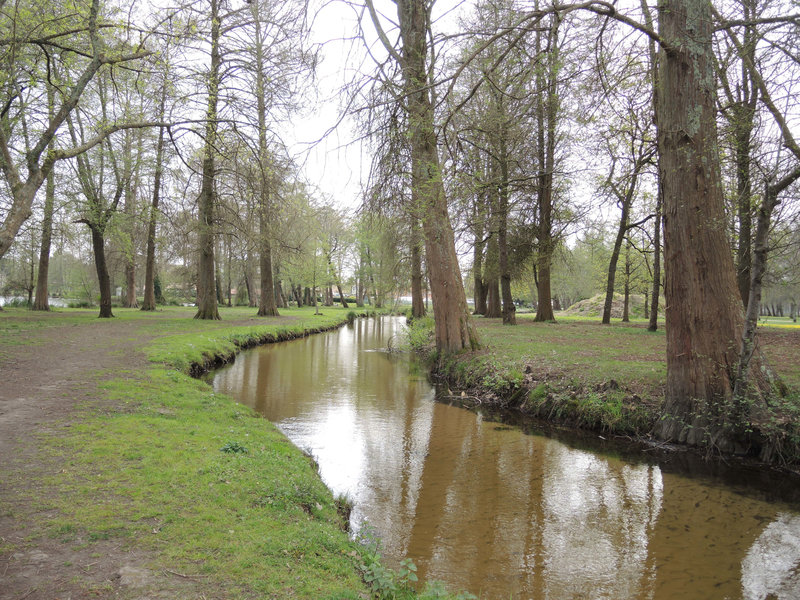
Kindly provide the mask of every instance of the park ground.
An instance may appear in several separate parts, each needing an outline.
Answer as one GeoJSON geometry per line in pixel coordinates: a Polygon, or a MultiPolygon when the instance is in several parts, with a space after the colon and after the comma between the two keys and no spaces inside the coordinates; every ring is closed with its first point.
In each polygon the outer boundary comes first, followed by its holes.
{"type": "MultiPolygon", "coordinates": [[[[347,320],[347,310],[323,308],[324,316],[315,316],[312,309],[290,309],[277,319],[258,318],[247,308],[222,309],[222,321],[195,321],[192,308],[169,308],[153,313],[116,308],[116,319],[98,320],[94,310],[61,309],[47,314],[7,308],[0,317],[0,599],[163,598],[367,598],[372,594],[363,582],[363,549],[345,533],[342,506],[320,482],[313,464],[267,422],[188,375],[218,358],[230,358],[239,348],[335,327],[347,320]]],[[[440,364],[456,395],[466,403],[495,404],[598,430],[627,435],[642,434],[657,413],[665,373],[663,332],[647,333],[645,322],[601,326],[592,318],[561,318],[558,323],[536,323],[521,313],[518,327],[505,327],[496,320],[476,319],[485,348],[440,364]]],[[[762,328],[759,343],[792,392],[800,389],[800,328],[787,323],[762,328]]]]}
{"type": "Polygon", "coordinates": [[[358,569],[359,549],[346,533],[340,507],[318,477],[312,462],[266,421],[227,398],[216,396],[207,384],[187,376],[191,366],[214,356],[231,356],[237,347],[334,327],[346,322],[346,311],[326,309],[321,317],[306,309],[286,311],[280,319],[256,318],[254,309],[222,309],[223,321],[195,321],[192,309],[169,308],[152,314],[116,308],[114,319],[97,319],[95,310],[60,310],[46,314],[11,308],[0,313],[0,599],[6,600],[104,598],[360,598],[369,596],[358,569]]]}
{"type": "MultiPolygon", "coordinates": [[[[666,374],[666,343],[663,321],[656,332],[648,332],[646,319],[633,319],[627,323],[616,320],[610,325],[601,325],[599,317],[561,315],[555,323],[535,323],[531,312],[517,315],[518,326],[504,326],[499,319],[475,319],[484,347],[477,352],[447,357],[437,362],[434,372],[453,389],[452,398],[464,404],[509,410],[584,429],[644,440],[662,413],[666,374]]],[[[800,463],[800,325],[787,318],[771,318],[760,322],[756,344],[767,359],[767,363],[785,386],[785,395],[770,402],[769,422],[752,424],[781,437],[785,452],[777,461],[800,463]]],[[[412,339],[419,348],[429,344],[429,328],[423,323],[412,339]]]]}

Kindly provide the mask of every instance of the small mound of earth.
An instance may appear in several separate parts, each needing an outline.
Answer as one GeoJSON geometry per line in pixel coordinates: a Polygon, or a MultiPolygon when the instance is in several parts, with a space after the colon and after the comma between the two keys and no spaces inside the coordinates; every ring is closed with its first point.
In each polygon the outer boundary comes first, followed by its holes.
{"type": "MultiPolygon", "coordinates": [[[[602,317],[605,300],[605,294],[598,294],[591,298],[580,301],[572,305],[562,313],[566,315],[598,317],[602,317]]],[[[637,294],[630,294],[630,300],[629,311],[631,316],[643,316],[645,299],[643,295],[637,294]]],[[[624,295],[615,293],[612,303],[611,317],[615,319],[619,319],[623,317],[624,301],[624,295]]]]}

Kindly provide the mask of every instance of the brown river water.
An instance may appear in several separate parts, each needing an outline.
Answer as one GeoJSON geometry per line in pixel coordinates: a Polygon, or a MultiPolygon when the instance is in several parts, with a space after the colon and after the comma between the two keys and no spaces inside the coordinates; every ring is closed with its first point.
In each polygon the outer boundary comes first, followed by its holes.
{"type": "Polygon", "coordinates": [[[377,538],[390,566],[409,556],[418,565],[420,580],[443,580],[452,590],[465,590],[486,599],[800,599],[800,509],[798,484],[783,476],[673,458],[664,461],[578,438],[564,440],[542,434],[528,426],[506,425],[478,412],[435,401],[435,390],[407,355],[384,352],[388,344],[396,346],[405,324],[401,318],[362,319],[338,331],[247,351],[214,376],[214,390],[228,393],[272,420],[296,445],[315,456],[322,478],[335,494],[346,494],[353,502],[352,529],[377,538]]]}

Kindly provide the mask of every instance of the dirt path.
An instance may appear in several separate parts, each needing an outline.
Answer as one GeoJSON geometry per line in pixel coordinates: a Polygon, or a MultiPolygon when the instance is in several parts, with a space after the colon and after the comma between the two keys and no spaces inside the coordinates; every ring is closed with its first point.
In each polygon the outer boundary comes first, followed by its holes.
{"type": "Polygon", "coordinates": [[[46,326],[33,329],[24,344],[9,346],[2,340],[4,353],[0,356],[0,600],[109,598],[143,599],[166,598],[220,598],[219,590],[204,590],[196,583],[178,574],[153,572],[144,567],[150,558],[147,554],[115,541],[62,540],[43,530],[41,523],[48,514],[46,504],[48,490],[43,488],[40,475],[58,473],[64,466],[64,459],[52,457],[40,451],[36,436],[68,428],[76,415],[76,407],[85,400],[100,408],[104,402],[97,385],[116,370],[146,369],[147,362],[140,349],[149,338],[138,331],[136,323],[119,319],[90,321],[86,324],[53,325],[52,315],[32,313],[24,319],[49,320],[46,326]]]}

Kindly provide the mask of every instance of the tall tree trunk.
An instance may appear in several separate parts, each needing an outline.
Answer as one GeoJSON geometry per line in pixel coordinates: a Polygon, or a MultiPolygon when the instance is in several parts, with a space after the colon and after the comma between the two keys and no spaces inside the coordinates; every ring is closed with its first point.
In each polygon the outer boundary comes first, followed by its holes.
{"type": "Polygon", "coordinates": [[[486,311],[483,313],[486,318],[500,318],[502,315],[502,310],[499,280],[499,249],[498,238],[496,234],[497,229],[496,216],[494,213],[491,219],[492,223],[490,236],[487,242],[487,247],[484,271],[484,283],[486,290],[486,311]]]}
{"type": "MultiPolygon", "coordinates": [[[[347,309],[349,307],[342,289],[340,276],[333,262],[332,254],[328,251],[327,255],[328,267],[329,273],[333,280],[339,294],[340,300],[343,308],[347,309]]],[[[334,303],[332,290],[329,285],[331,306],[334,303]]]]}
{"type": "Polygon", "coordinates": [[[707,0],[662,0],[659,5],[659,29],[661,37],[669,42],[669,50],[662,49],[659,61],[661,90],[658,103],[657,121],[661,176],[664,188],[664,225],[665,235],[667,379],[664,415],[656,424],[654,432],[658,438],[728,450],[733,448],[736,433],[730,428],[732,389],[741,343],[739,337],[743,322],[741,297],[736,283],[736,273],[725,232],[724,203],[720,178],[717,144],[714,64],[713,60],[711,3],[707,0]]]}
{"type": "MultiPolygon", "coordinates": [[[[215,282],[217,302],[219,306],[224,304],[226,295],[229,295],[229,290],[226,292],[223,285],[222,270],[221,264],[222,266],[223,261],[215,258],[215,282]]],[[[221,236],[215,236],[215,257],[224,256],[224,242],[221,236]]]]}
{"type": "MultiPolygon", "coordinates": [[[[653,241],[654,252],[653,273],[650,312],[648,331],[655,332],[658,327],[659,300],[661,292],[661,243],[663,200],[663,182],[661,178],[662,171],[660,165],[661,157],[659,152],[656,158],[658,170],[655,217],[653,241]]],[[[648,69],[652,87],[652,101],[654,120],[657,125],[660,90],[659,79],[659,57],[654,39],[648,39],[648,48],[649,62],[648,69]]],[[[650,9],[646,0],[640,0],[640,4],[647,27],[651,30],[655,29],[650,9]]]]}
{"type": "MultiPolygon", "coordinates": [[[[555,321],[552,305],[551,276],[552,253],[554,249],[553,228],[553,179],[555,164],[556,124],[558,109],[556,82],[559,69],[558,32],[560,22],[558,14],[554,14],[549,34],[547,60],[547,73],[541,73],[537,78],[540,92],[537,97],[538,151],[540,170],[538,185],[538,219],[537,290],[538,302],[537,312],[534,321],[555,321]]],[[[537,53],[541,53],[541,34],[537,33],[537,53]]]]}
{"type": "MultiPolygon", "coordinates": [[[[50,255],[52,236],[52,227],[55,193],[55,173],[52,169],[47,173],[46,182],[44,212],[43,216],[41,241],[35,298],[32,306],[33,310],[49,311],[49,300],[48,279],[50,255]]],[[[51,122],[54,116],[55,102],[53,86],[47,85],[47,95],[49,118],[51,122]]],[[[49,148],[53,149],[54,143],[51,143],[49,148]]]]}
{"type": "MultiPolygon", "coordinates": [[[[144,294],[141,310],[148,311],[156,311],[156,301],[154,281],[155,275],[155,251],[156,229],[160,198],[161,181],[163,174],[165,128],[160,127],[157,142],[154,170],[153,193],[149,214],[146,248],[144,294]]],[[[167,74],[169,70],[169,63],[165,62],[162,77],[158,113],[159,120],[163,122],[165,116],[167,92],[167,74]]]]}
{"type": "Polygon", "coordinates": [[[624,294],[623,309],[622,322],[630,322],[629,314],[630,292],[630,278],[631,274],[630,251],[630,245],[629,241],[626,245],[625,266],[624,294]]]}
{"type": "MultiPolygon", "coordinates": [[[[752,216],[751,204],[752,200],[752,194],[750,172],[751,154],[750,149],[754,115],[754,110],[747,115],[741,114],[736,117],[735,134],[735,151],[737,178],[737,216],[739,228],[738,242],[736,251],[737,275],[737,282],[743,304],[748,302],[751,277],[752,216]],[[745,118],[746,122],[742,124],[740,120],[745,118]]],[[[734,111],[739,114],[745,111],[734,111]]]]}
{"type": "Polygon", "coordinates": [[[661,248],[662,214],[663,198],[661,182],[659,178],[653,240],[654,253],[653,274],[650,311],[648,331],[654,332],[657,331],[658,325],[659,298],[661,290],[661,248]]]}
{"type": "Polygon", "coordinates": [[[487,311],[487,297],[488,289],[485,283],[484,274],[484,251],[486,244],[485,236],[486,232],[486,209],[483,194],[477,193],[473,196],[472,209],[472,221],[471,225],[473,237],[473,271],[474,293],[474,309],[473,314],[485,315],[487,311]]]}
{"type": "Polygon", "coordinates": [[[126,308],[139,308],[136,296],[135,271],[136,255],[134,229],[136,194],[139,181],[139,168],[141,160],[143,135],[141,129],[136,133],[137,141],[137,154],[134,165],[133,148],[133,131],[126,131],[126,140],[124,160],[124,168],[127,174],[126,179],[127,183],[124,194],[123,209],[129,244],[125,251],[125,275],[126,289],[122,304],[126,308]]]}
{"type": "MultiPolygon", "coordinates": [[[[778,195],[800,177],[800,166],[777,183],[766,185],[764,198],[758,212],[751,282],[746,310],[744,327],[742,332],[741,347],[734,386],[735,411],[734,418],[736,423],[746,424],[749,420],[751,409],[748,396],[750,383],[750,363],[755,352],[755,341],[759,307],[761,303],[762,283],[767,264],[768,238],[772,214],[780,202],[778,195]]],[[[762,447],[761,456],[762,460],[769,461],[776,448],[771,444],[767,444],[762,447]]],[[[767,379],[771,379],[772,374],[768,373],[767,379]]],[[[760,391],[756,389],[756,398],[760,391]]],[[[762,371],[766,371],[763,364],[762,371]]]]}
{"type": "Polygon", "coordinates": [[[100,309],[99,318],[113,318],[112,309],[111,283],[105,256],[105,248],[104,233],[102,229],[96,225],[90,224],[92,242],[96,271],[98,279],[100,294],[100,309]]]}
{"type": "MultiPolygon", "coordinates": [[[[155,248],[157,219],[159,208],[161,182],[163,170],[164,138],[164,128],[160,127],[156,149],[155,168],[153,187],[153,194],[149,213],[145,267],[145,275],[144,296],[141,311],[156,311],[156,302],[154,281],[155,275],[155,248]]],[[[160,114],[163,119],[166,90],[166,84],[163,85],[160,109],[160,114]]]]}
{"type": "Polygon", "coordinates": [[[206,116],[205,141],[202,168],[202,180],[200,196],[198,202],[199,224],[199,252],[197,288],[198,296],[198,310],[194,318],[208,320],[219,320],[217,292],[215,277],[215,219],[214,215],[215,197],[215,179],[216,175],[215,160],[218,125],[217,121],[220,69],[222,60],[219,46],[220,40],[220,27],[219,0],[210,0],[211,46],[211,62],[207,80],[208,100],[206,116]]]}
{"type": "Polygon", "coordinates": [[[507,227],[508,213],[508,162],[505,123],[502,125],[499,148],[499,174],[500,178],[497,202],[497,219],[498,261],[502,302],[502,314],[503,324],[510,325],[516,325],[515,308],[511,291],[511,275],[508,254],[507,227]]]}
{"type": "MultiPolygon", "coordinates": [[[[758,89],[745,63],[754,64],[757,39],[753,26],[744,27],[743,45],[742,50],[747,56],[741,58],[741,80],[734,92],[727,83],[727,78],[723,79],[724,87],[730,105],[728,119],[733,131],[737,189],[736,215],[739,227],[736,255],[737,281],[742,301],[747,306],[751,281],[752,231],[753,208],[752,203],[751,162],[752,158],[753,134],[758,97],[758,89]]],[[[740,3],[744,11],[743,20],[747,21],[756,16],[757,10],[757,0],[744,0],[740,3]]]]}
{"type": "Polygon", "coordinates": [[[608,268],[606,293],[602,318],[602,324],[610,324],[614,293],[616,272],[622,245],[625,238],[625,234],[628,229],[628,223],[630,207],[630,200],[631,202],[634,194],[626,194],[621,203],[621,216],[610,259],[608,268]]]}
{"type": "Polygon", "coordinates": [[[256,94],[258,126],[258,139],[260,191],[259,198],[259,227],[261,292],[257,316],[279,316],[276,300],[272,261],[272,211],[271,200],[272,167],[267,145],[267,116],[265,72],[265,43],[262,18],[259,8],[260,0],[251,3],[255,32],[256,94]]]}
{"type": "Polygon", "coordinates": [[[260,217],[260,239],[261,243],[260,252],[260,271],[261,291],[259,305],[258,316],[268,316],[275,317],[279,316],[275,295],[275,283],[273,279],[273,273],[270,235],[271,237],[271,228],[268,215],[269,207],[269,201],[262,199],[261,209],[259,213],[260,217]]]}
{"type": "Polygon", "coordinates": [[[276,304],[279,309],[284,308],[288,308],[287,300],[283,290],[282,282],[280,278],[280,271],[278,266],[275,267],[274,289],[274,293],[276,301],[276,304]]]}
{"type": "MultiPolygon", "coordinates": [[[[425,241],[426,261],[434,304],[435,336],[437,351],[452,352],[477,347],[478,339],[468,311],[454,240],[441,174],[434,123],[434,108],[429,89],[427,56],[429,27],[427,4],[424,0],[397,0],[397,6],[402,47],[400,56],[392,49],[402,69],[405,89],[411,147],[412,175],[412,187],[418,192],[419,204],[425,217],[422,221],[425,241]]],[[[378,20],[370,0],[369,7],[378,28],[378,20]]]]}

